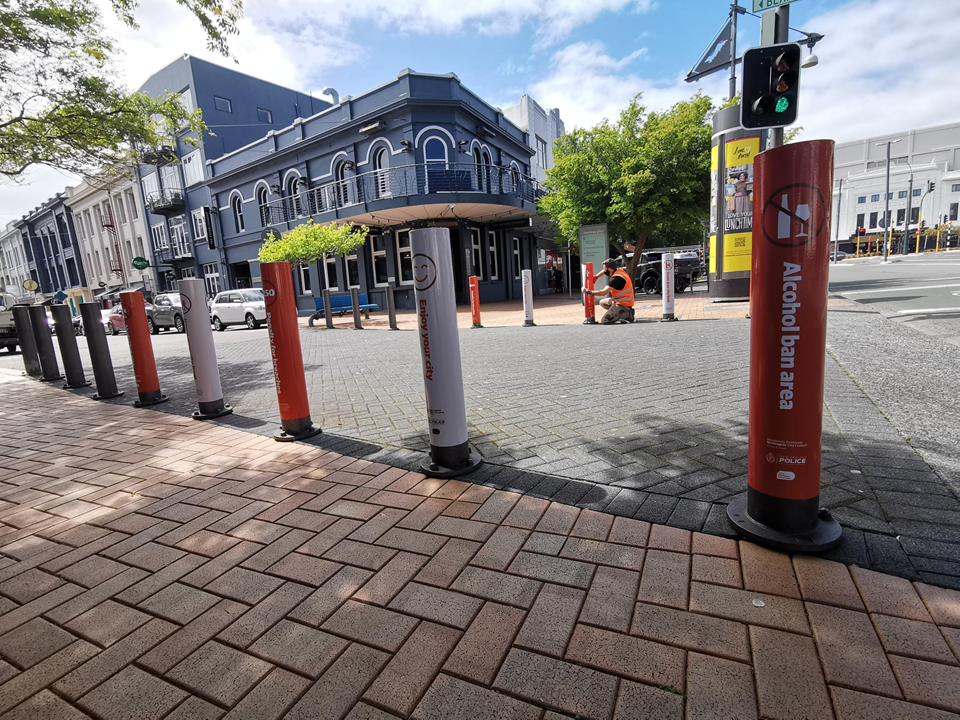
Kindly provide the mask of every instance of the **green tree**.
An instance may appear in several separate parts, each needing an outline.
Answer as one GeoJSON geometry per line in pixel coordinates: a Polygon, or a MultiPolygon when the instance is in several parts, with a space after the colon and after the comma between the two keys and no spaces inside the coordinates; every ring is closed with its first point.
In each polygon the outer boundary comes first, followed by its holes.
{"type": "Polygon", "coordinates": [[[650,111],[640,103],[643,96],[637,94],[615,123],[604,121],[592,129],[579,129],[558,139],[554,148],[554,167],[549,171],[546,186],[548,193],[540,200],[540,210],[556,223],[563,238],[576,245],[580,225],[608,223],[612,243],[625,258],[631,250],[634,254],[627,262],[628,270],[633,274],[647,238],[653,234],[671,232],[685,234],[700,233],[701,223],[707,219],[709,207],[709,158],[712,131],[707,119],[714,110],[709,98],[698,93],[663,112],[650,111]]]}
{"type": "Polygon", "coordinates": [[[317,225],[311,219],[279,237],[274,232],[260,248],[258,258],[259,262],[271,262],[288,261],[294,266],[309,264],[326,255],[344,256],[351,253],[367,241],[369,230],[367,226],[350,223],[339,225],[331,224],[317,225]]]}
{"type": "MultiPolygon", "coordinates": [[[[118,81],[111,60],[116,50],[111,40],[105,36],[98,7],[92,0],[1,0],[0,11],[0,174],[16,180],[31,166],[45,165],[80,174],[95,172],[101,166],[128,163],[135,147],[153,148],[164,143],[178,130],[188,127],[198,138],[206,129],[199,111],[188,114],[174,93],[155,99],[141,93],[129,93],[118,81]]],[[[175,0],[195,15],[207,33],[208,47],[227,54],[227,37],[236,32],[236,24],[242,15],[241,0],[175,0]]],[[[123,21],[135,28],[136,0],[108,0],[112,8],[123,21]]]]}

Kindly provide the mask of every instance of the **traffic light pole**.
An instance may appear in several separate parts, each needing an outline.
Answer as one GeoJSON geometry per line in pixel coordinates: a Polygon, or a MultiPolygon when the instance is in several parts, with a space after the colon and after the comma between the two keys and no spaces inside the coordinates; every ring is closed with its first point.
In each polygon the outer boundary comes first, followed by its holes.
{"type": "Polygon", "coordinates": [[[729,89],[729,95],[728,100],[732,101],[736,95],[736,49],[738,13],[737,3],[735,2],[731,5],[730,16],[731,20],[730,39],[730,66],[729,89]]]}
{"type": "Polygon", "coordinates": [[[913,173],[911,168],[909,179],[907,198],[908,199],[905,222],[905,227],[903,237],[903,245],[900,253],[904,255],[909,255],[909,240],[912,211],[913,183],[913,173]]]}
{"type": "MultiPolygon", "coordinates": [[[[771,11],[764,12],[761,17],[761,37],[760,46],[766,46],[789,42],[789,22],[790,8],[788,4],[771,11]]],[[[767,136],[767,149],[783,146],[784,132],[783,128],[769,128],[767,136]]]]}
{"type": "Polygon", "coordinates": [[[886,183],[885,192],[884,241],[884,262],[888,261],[888,254],[890,239],[890,170],[890,150],[891,142],[886,142],[886,183]]]}
{"type": "Polygon", "coordinates": [[[837,207],[837,222],[836,237],[833,250],[833,262],[837,263],[839,241],[841,218],[842,194],[843,178],[839,178],[839,183],[837,207]]]}

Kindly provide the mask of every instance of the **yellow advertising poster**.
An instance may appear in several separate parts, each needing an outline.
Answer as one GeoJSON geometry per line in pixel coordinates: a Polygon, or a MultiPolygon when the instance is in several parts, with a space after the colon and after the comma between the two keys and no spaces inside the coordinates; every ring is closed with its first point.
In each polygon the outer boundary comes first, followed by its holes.
{"type": "Polygon", "coordinates": [[[725,167],[723,175],[724,190],[723,225],[723,256],[722,267],[724,272],[750,271],[751,267],[752,241],[754,159],[760,150],[760,137],[749,137],[727,141],[725,145],[725,167]]]}

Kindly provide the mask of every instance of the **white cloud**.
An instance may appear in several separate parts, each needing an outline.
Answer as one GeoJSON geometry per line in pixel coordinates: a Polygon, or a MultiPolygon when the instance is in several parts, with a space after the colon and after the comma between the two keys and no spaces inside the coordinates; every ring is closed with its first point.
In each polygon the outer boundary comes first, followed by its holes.
{"type": "MultiPolygon", "coordinates": [[[[958,65],[951,55],[960,26],[960,2],[914,3],[905,12],[902,0],[858,0],[809,20],[802,29],[826,35],[816,49],[820,64],[802,73],[799,123],[804,129],[800,139],[831,138],[841,142],[885,133],[957,121],[960,117],[960,96],[954,91],[958,65]]],[[[636,93],[643,91],[645,105],[660,110],[701,90],[718,101],[727,98],[727,75],[723,71],[691,85],[681,80],[696,57],[678,59],[674,77],[650,78],[630,67],[629,58],[616,59],[598,42],[571,44],[556,52],[548,66],[550,72],[527,88],[544,107],[558,107],[568,127],[590,127],[605,118],[614,119],[636,93]]],[[[757,44],[753,39],[737,37],[741,48],[757,44]]]]}

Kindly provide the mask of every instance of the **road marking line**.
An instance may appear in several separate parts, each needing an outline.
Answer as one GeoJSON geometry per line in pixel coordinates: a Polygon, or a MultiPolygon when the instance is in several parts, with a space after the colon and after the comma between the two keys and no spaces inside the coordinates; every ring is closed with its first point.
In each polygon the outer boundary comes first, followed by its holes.
{"type": "Polygon", "coordinates": [[[935,308],[911,310],[899,310],[896,312],[900,315],[928,314],[951,313],[960,312],[960,307],[956,307],[952,308],[935,308]]]}
{"type": "MultiPolygon", "coordinates": [[[[838,291],[838,294],[846,296],[850,295],[871,294],[907,291],[936,289],[960,287],[960,284],[954,283],[952,284],[947,284],[927,286],[907,286],[891,288],[881,288],[869,290],[845,291],[838,291]]],[[[960,278],[948,278],[953,279],[960,280],[960,278]]]]}

